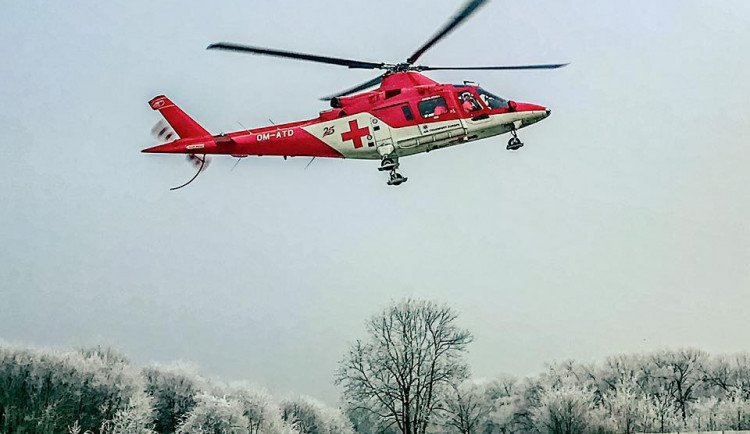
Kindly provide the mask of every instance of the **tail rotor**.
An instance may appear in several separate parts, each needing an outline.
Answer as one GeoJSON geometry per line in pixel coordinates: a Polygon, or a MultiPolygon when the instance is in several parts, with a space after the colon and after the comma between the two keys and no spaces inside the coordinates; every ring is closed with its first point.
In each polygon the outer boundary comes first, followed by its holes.
{"type": "Polygon", "coordinates": [[[151,135],[155,138],[162,142],[171,142],[177,139],[178,137],[177,135],[170,125],[166,123],[162,118],[152,127],[151,131],[151,135]]]}
{"type": "MultiPolygon", "coordinates": [[[[153,137],[162,142],[169,143],[174,142],[182,138],[199,137],[205,136],[210,137],[210,134],[170,101],[169,99],[162,95],[151,100],[150,104],[153,109],[161,112],[165,119],[160,120],[152,127],[151,132],[153,137]]],[[[211,161],[210,157],[205,154],[187,154],[187,161],[197,169],[195,175],[187,182],[179,186],[171,188],[172,191],[185,187],[194,181],[209,165],[211,161]]]]}

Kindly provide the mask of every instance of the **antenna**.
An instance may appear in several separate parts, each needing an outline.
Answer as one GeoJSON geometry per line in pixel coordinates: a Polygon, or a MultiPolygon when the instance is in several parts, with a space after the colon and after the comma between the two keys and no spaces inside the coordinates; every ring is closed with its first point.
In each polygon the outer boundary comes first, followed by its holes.
{"type": "Polygon", "coordinates": [[[244,126],[240,121],[237,121],[237,122],[240,126],[243,129],[249,134],[251,134],[251,131],[244,126]]]}
{"type": "Polygon", "coordinates": [[[304,169],[304,170],[308,170],[306,169],[312,164],[316,157],[312,157],[312,158],[307,164],[304,169]]]}

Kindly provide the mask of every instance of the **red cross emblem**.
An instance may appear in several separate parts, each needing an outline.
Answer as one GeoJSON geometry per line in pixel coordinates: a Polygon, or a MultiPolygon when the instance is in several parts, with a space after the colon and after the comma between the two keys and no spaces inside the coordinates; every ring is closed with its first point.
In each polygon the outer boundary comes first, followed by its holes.
{"type": "Polygon", "coordinates": [[[357,120],[349,121],[349,131],[345,133],[342,133],[341,137],[344,142],[351,140],[353,141],[355,149],[359,149],[363,146],[362,141],[362,137],[369,135],[369,128],[359,128],[358,125],[357,120]]]}

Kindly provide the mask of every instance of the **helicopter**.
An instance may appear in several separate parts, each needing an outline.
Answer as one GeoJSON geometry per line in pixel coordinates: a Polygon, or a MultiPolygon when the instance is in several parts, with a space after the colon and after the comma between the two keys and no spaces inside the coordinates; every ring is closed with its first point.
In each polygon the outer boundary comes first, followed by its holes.
{"type": "Polygon", "coordinates": [[[421,56],[485,5],[490,0],[468,0],[443,27],[402,63],[373,62],[274,49],[224,42],[210,44],[207,49],[269,56],[341,66],[353,69],[380,70],[380,75],[364,83],[321,99],[330,103],[330,109],[323,111],[314,119],[212,135],[163,94],[148,102],[153,110],[159,111],[168,124],[159,123],[151,132],[168,143],[143,149],[143,153],[186,154],[197,168],[196,174],[187,182],[171,190],[176,190],[192,183],[208,165],[210,155],[229,155],[239,158],[254,156],[310,157],[342,158],[380,160],[379,171],[388,173],[387,185],[398,186],[409,179],[398,172],[401,158],[508,133],[512,134],[505,148],[513,152],[524,146],[517,131],[551,116],[551,110],[544,106],[504,99],[469,81],[458,84],[441,84],[427,77],[421,72],[447,70],[537,70],[562,68],[568,63],[504,66],[428,66],[415,63],[421,56]]]}

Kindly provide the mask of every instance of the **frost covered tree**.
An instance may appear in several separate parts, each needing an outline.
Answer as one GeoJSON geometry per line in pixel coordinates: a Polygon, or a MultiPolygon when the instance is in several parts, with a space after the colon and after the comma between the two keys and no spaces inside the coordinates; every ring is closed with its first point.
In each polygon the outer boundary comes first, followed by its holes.
{"type": "Polygon", "coordinates": [[[486,423],[491,409],[491,403],[487,396],[487,391],[484,386],[468,380],[458,384],[452,384],[445,394],[440,407],[441,424],[448,428],[448,432],[458,432],[462,434],[477,434],[486,423]]]}
{"type": "Polygon", "coordinates": [[[367,409],[383,421],[384,429],[395,424],[403,434],[425,434],[431,425],[431,418],[442,394],[450,384],[467,377],[467,366],[463,359],[463,353],[473,337],[467,330],[459,328],[456,323],[457,314],[447,306],[440,306],[432,302],[408,299],[393,304],[366,322],[367,338],[355,342],[342,359],[336,380],[342,386],[350,407],[367,409]]]}
{"type": "Polygon", "coordinates": [[[240,403],[243,411],[243,415],[248,419],[248,434],[296,434],[299,432],[294,429],[292,425],[283,420],[280,408],[266,391],[246,384],[233,384],[227,388],[228,396],[240,403]]]}
{"type": "Polygon", "coordinates": [[[153,412],[151,406],[151,397],[143,393],[137,393],[135,396],[131,397],[127,405],[123,408],[117,411],[112,419],[104,421],[100,427],[99,434],[160,434],[154,431],[153,412]]]}
{"type": "Polygon", "coordinates": [[[616,384],[614,389],[608,392],[604,397],[603,401],[607,408],[613,425],[619,433],[628,434],[632,434],[636,432],[646,432],[650,427],[649,420],[653,419],[652,409],[647,398],[641,394],[637,385],[631,382],[616,384]]]}
{"type": "MultiPolygon", "coordinates": [[[[201,379],[203,390],[193,397],[195,404],[191,410],[182,417],[182,424],[178,426],[176,433],[185,434],[200,434],[226,431],[235,434],[300,434],[291,425],[283,421],[280,408],[266,391],[246,384],[238,383],[228,385],[221,383],[210,384],[201,379]]],[[[341,431],[345,434],[353,434],[350,432],[341,431]]]]}
{"type": "Polygon", "coordinates": [[[602,397],[597,393],[595,377],[592,373],[594,369],[590,366],[577,364],[571,360],[565,362],[551,365],[546,373],[540,375],[538,379],[528,382],[524,398],[524,404],[527,422],[527,428],[537,432],[555,434],[590,433],[607,432],[611,431],[611,420],[606,417],[605,411],[601,404],[602,397]]]}
{"type": "Polygon", "coordinates": [[[725,429],[740,431],[750,429],[750,401],[740,396],[739,396],[721,401],[718,409],[718,413],[723,423],[725,429]]]}
{"type": "Polygon", "coordinates": [[[706,431],[715,431],[721,429],[722,422],[719,416],[719,405],[720,401],[715,397],[711,397],[706,399],[698,399],[693,406],[693,410],[688,421],[688,427],[692,430],[699,432],[706,431]]]}
{"type": "Polygon", "coordinates": [[[293,398],[288,398],[281,401],[281,418],[292,426],[301,434],[355,434],[351,422],[340,410],[330,407],[314,399],[303,396],[293,398]]]}
{"type": "Polygon", "coordinates": [[[731,356],[720,356],[709,359],[702,367],[702,380],[706,398],[696,406],[697,415],[692,418],[692,426],[697,426],[703,421],[708,420],[718,429],[744,430],[750,428],[750,354],[745,353],[731,356]]]}
{"type": "Polygon", "coordinates": [[[141,373],[145,381],[146,392],[152,397],[155,416],[155,429],[161,434],[173,434],[182,420],[196,406],[195,397],[202,389],[202,381],[193,369],[184,364],[175,364],[170,366],[160,366],[156,365],[144,368],[141,373]]]}
{"type": "Polygon", "coordinates": [[[151,411],[148,397],[144,394],[144,384],[138,372],[123,355],[106,348],[97,347],[73,352],[26,350],[11,348],[0,348],[0,402],[0,431],[7,434],[32,432],[42,434],[67,432],[69,427],[77,426],[83,431],[99,432],[104,421],[131,420],[146,432],[150,426],[151,411]]]}
{"type": "Polygon", "coordinates": [[[243,414],[243,409],[240,401],[225,397],[218,397],[205,393],[200,393],[195,398],[195,406],[187,415],[183,423],[179,427],[176,433],[183,434],[248,434],[248,429],[249,421],[243,414]]]}
{"type": "Polygon", "coordinates": [[[594,396],[591,390],[582,388],[571,384],[566,384],[559,386],[545,386],[541,392],[539,405],[531,410],[531,416],[536,430],[543,433],[558,434],[578,434],[591,432],[591,422],[594,415],[595,407],[593,403],[594,396]]]}
{"type": "Polygon", "coordinates": [[[286,398],[280,403],[282,419],[288,423],[293,427],[301,434],[354,434],[351,422],[340,410],[329,407],[309,397],[286,398]]]}
{"type": "Polygon", "coordinates": [[[652,389],[647,396],[648,400],[648,414],[652,415],[653,419],[647,425],[651,427],[648,431],[662,433],[671,432],[679,428],[680,424],[680,418],[678,415],[678,410],[672,398],[673,392],[669,385],[660,385],[652,389]]]}
{"type": "Polygon", "coordinates": [[[515,377],[507,376],[502,376],[484,385],[485,392],[484,396],[488,410],[486,419],[481,428],[480,432],[484,434],[506,434],[514,431],[513,427],[516,425],[517,415],[521,413],[522,387],[515,377]]]}

